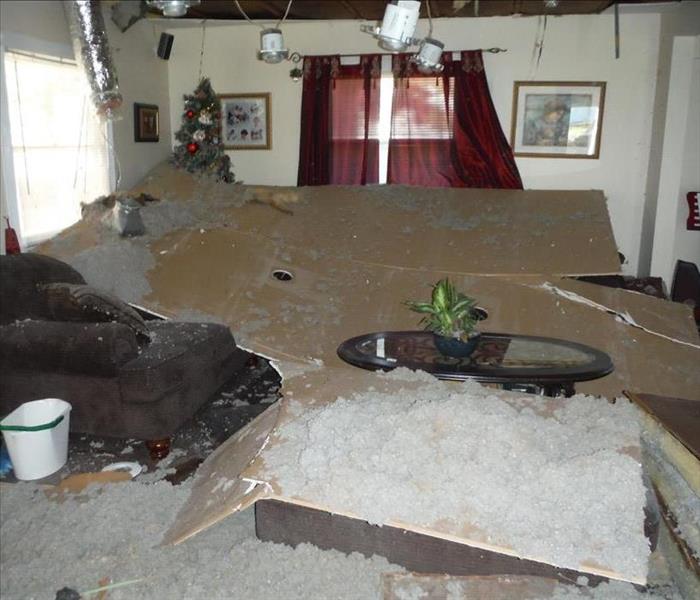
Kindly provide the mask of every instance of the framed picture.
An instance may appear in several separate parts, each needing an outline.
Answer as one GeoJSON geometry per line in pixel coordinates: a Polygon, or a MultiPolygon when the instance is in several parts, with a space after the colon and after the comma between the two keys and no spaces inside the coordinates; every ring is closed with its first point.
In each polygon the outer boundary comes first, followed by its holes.
{"type": "Polygon", "coordinates": [[[534,82],[516,81],[514,85],[511,136],[511,143],[515,156],[561,158],[586,158],[597,159],[599,155],[606,82],[534,82]]]}
{"type": "Polygon", "coordinates": [[[250,93],[248,94],[225,94],[219,95],[222,104],[221,113],[221,138],[226,149],[271,149],[270,93],[250,93]]]}
{"type": "Polygon", "coordinates": [[[157,105],[134,103],[134,142],[159,142],[159,110],[157,105]]]}

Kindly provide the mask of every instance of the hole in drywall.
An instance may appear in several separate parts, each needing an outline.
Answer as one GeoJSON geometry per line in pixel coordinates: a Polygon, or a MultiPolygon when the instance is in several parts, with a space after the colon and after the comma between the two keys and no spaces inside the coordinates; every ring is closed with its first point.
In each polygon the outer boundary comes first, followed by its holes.
{"type": "Polygon", "coordinates": [[[478,320],[476,321],[482,321],[487,319],[489,315],[488,311],[486,309],[477,306],[473,308],[471,312],[472,312],[473,316],[478,320]]]}
{"type": "Polygon", "coordinates": [[[286,281],[291,281],[294,277],[292,273],[286,270],[281,269],[277,269],[272,272],[272,276],[279,281],[288,282],[286,281]]]}

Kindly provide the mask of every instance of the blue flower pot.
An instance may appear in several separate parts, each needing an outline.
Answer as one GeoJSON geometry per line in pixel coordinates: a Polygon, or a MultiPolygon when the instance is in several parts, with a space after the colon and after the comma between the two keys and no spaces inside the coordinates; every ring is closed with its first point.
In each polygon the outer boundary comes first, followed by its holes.
{"type": "Polygon", "coordinates": [[[464,358],[469,356],[473,353],[479,343],[480,333],[473,334],[471,338],[466,342],[456,338],[442,336],[434,333],[434,343],[439,352],[445,356],[457,358],[464,358]]]}

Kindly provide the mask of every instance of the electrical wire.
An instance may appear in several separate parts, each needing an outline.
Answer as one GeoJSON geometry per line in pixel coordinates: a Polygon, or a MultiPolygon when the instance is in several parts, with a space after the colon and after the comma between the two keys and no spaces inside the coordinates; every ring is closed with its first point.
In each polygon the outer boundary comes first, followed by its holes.
{"type": "Polygon", "coordinates": [[[426,37],[432,38],[433,26],[432,20],[431,9],[430,0],[426,0],[427,16],[428,16],[429,26],[428,36],[426,37]]]}
{"type": "Polygon", "coordinates": [[[239,0],[234,0],[234,2],[239,11],[244,18],[250,23],[262,29],[264,29],[264,27],[250,19],[250,18],[245,12],[241,6],[239,2],[239,0]]]}
{"type": "Polygon", "coordinates": [[[277,23],[275,27],[276,28],[278,28],[287,17],[292,4],[293,0],[289,0],[285,12],[283,16],[277,23]]]}
{"type": "MultiPolygon", "coordinates": [[[[264,30],[266,28],[260,24],[253,21],[247,14],[243,9],[240,4],[239,0],[234,0],[234,2],[239,11],[246,21],[264,30]]],[[[285,11],[283,15],[277,23],[276,22],[275,28],[278,28],[287,17],[289,13],[293,0],[289,0],[285,11]]]]}
{"type": "Polygon", "coordinates": [[[198,77],[198,81],[201,81],[202,77],[203,62],[204,58],[205,46],[206,21],[205,18],[202,22],[202,35],[200,52],[200,56],[198,77]]]}

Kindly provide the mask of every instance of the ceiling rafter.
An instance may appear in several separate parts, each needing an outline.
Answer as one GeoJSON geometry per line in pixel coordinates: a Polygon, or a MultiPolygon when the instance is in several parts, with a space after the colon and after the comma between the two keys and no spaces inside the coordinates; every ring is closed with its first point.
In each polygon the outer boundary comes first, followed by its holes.
{"type": "MultiPolygon", "coordinates": [[[[481,17],[520,15],[526,16],[576,14],[593,14],[601,12],[616,2],[620,4],[643,4],[655,2],[671,2],[676,0],[561,0],[555,8],[548,8],[543,0],[479,0],[479,13],[481,17]]],[[[387,0],[294,0],[288,18],[290,20],[324,20],[347,19],[370,21],[381,21],[387,0]]],[[[189,9],[187,16],[191,18],[204,19],[230,19],[239,20],[243,18],[232,0],[202,0],[201,4],[189,9]]],[[[279,20],[284,14],[288,0],[240,0],[241,5],[250,18],[256,20],[279,20]]],[[[431,0],[431,12],[435,18],[474,17],[474,0],[470,0],[464,3],[451,0],[431,0]]],[[[427,17],[427,10],[423,2],[421,17],[427,17]]],[[[158,10],[151,8],[150,12],[157,16],[158,10]]]]}

